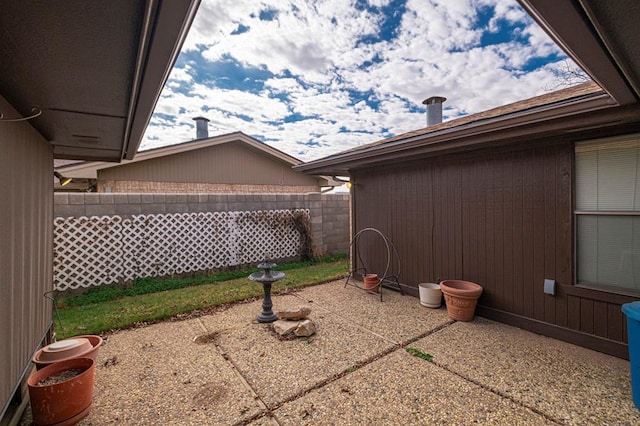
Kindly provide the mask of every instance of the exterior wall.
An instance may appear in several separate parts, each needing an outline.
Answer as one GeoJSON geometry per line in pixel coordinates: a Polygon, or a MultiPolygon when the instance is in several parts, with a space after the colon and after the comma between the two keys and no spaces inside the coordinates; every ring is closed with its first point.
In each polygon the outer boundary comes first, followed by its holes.
{"type": "Polygon", "coordinates": [[[319,186],[296,186],[274,185],[242,184],[224,184],[202,183],[167,182],[133,181],[99,180],[97,186],[97,192],[106,193],[213,193],[228,193],[232,194],[245,193],[296,193],[319,192],[319,186]]]}
{"type": "Polygon", "coordinates": [[[348,194],[179,194],[111,194],[89,193],[65,193],[57,192],[54,199],[56,217],[68,217],[118,215],[126,217],[132,215],[145,214],[244,211],[290,209],[310,209],[315,250],[318,255],[347,252],[349,244],[349,203],[350,198],[348,194]]]}
{"type": "MultiPolygon", "coordinates": [[[[573,285],[572,142],[508,150],[504,148],[473,154],[462,154],[426,160],[418,163],[396,165],[386,169],[354,171],[354,231],[374,226],[390,237],[398,250],[401,262],[401,280],[415,296],[418,283],[443,279],[462,279],[477,282],[485,288],[477,309],[479,314],[621,357],[627,357],[625,320],[619,306],[634,298],[578,288],[573,285]],[[553,296],[543,294],[544,278],[556,279],[557,293],[553,296]]],[[[387,262],[381,248],[372,243],[359,249],[367,264],[379,269],[387,262]]]]}
{"type": "Polygon", "coordinates": [[[313,187],[315,191],[319,191],[319,178],[292,171],[290,164],[251,148],[243,143],[238,141],[151,159],[117,166],[98,171],[98,182],[104,182],[109,181],[187,183],[206,183],[252,185],[264,185],[282,187],[313,187]]]}
{"type": "MultiPolygon", "coordinates": [[[[53,185],[53,158],[51,146],[26,122],[0,122],[0,193],[3,201],[0,206],[0,300],[2,304],[0,311],[0,408],[0,419],[8,408],[8,404],[25,371],[30,365],[30,358],[49,330],[52,319],[52,304],[42,295],[52,289],[53,185]]],[[[18,116],[17,112],[0,96],[0,110],[8,117],[18,116]]]]}

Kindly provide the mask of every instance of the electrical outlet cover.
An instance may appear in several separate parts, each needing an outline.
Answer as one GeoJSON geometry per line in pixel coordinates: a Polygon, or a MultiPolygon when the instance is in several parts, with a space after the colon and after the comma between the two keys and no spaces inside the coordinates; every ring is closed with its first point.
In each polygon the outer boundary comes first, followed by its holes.
{"type": "Polygon", "coordinates": [[[555,280],[549,279],[545,279],[544,282],[544,293],[547,294],[555,296],[555,284],[556,284],[555,280]]]}

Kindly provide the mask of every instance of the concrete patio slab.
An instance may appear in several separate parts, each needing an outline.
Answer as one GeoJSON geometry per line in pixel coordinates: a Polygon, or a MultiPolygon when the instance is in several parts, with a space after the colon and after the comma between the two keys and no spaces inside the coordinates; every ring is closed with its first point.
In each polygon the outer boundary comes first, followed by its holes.
{"type": "Polygon", "coordinates": [[[313,306],[323,307],[348,322],[359,325],[384,337],[397,344],[404,344],[433,330],[452,322],[448,317],[445,308],[432,309],[422,306],[417,298],[387,289],[383,289],[383,299],[382,303],[378,294],[370,294],[363,290],[350,285],[345,287],[343,279],[319,286],[311,287],[302,290],[296,294],[299,298],[313,306]]]}
{"type": "Polygon", "coordinates": [[[94,407],[83,423],[94,425],[117,424],[231,424],[254,415],[262,410],[249,389],[245,386],[227,361],[213,348],[206,344],[195,343],[192,337],[203,334],[203,329],[197,319],[187,321],[162,323],[143,328],[124,331],[108,336],[98,356],[95,381],[94,407]]]}
{"type": "Polygon", "coordinates": [[[475,384],[419,358],[410,355],[400,349],[320,389],[310,392],[299,399],[286,404],[274,411],[274,417],[280,425],[324,425],[328,424],[391,425],[402,424],[425,425],[433,424],[448,425],[478,424],[489,425],[542,425],[554,423],[515,402],[497,395],[475,384]]]}
{"type": "Polygon", "coordinates": [[[629,373],[629,362],[584,348],[535,334],[499,323],[477,317],[471,323],[457,322],[411,345],[433,355],[434,364],[543,414],[561,424],[610,424],[627,425],[640,424],[640,411],[632,404],[629,373]]]}
{"type": "Polygon", "coordinates": [[[311,337],[285,341],[281,340],[272,333],[269,325],[255,323],[242,328],[228,329],[219,333],[216,342],[229,357],[267,406],[273,406],[301,394],[326,380],[393,348],[393,344],[355,326],[351,326],[330,313],[317,308],[308,317],[316,323],[318,332],[311,337]]]}
{"type": "MultiPolygon", "coordinates": [[[[344,288],[342,280],[274,297],[274,309],[308,304],[313,308],[310,317],[319,327],[315,336],[282,342],[271,331],[269,325],[256,323],[255,317],[261,310],[261,300],[237,304],[199,318],[166,322],[110,334],[97,360],[94,407],[80,425],[227,424],[231,425],[370,424],[513,424],[530,425],[558,424],[575,425],[593,424],[640,425],[640,414],[631,401],[629,362],[478,317],[468,323],[449,321],[445,309],[433,310],[420,306],[417,299],[386,290],[383,301],[356,288],[344,288]],[[406,344],[434,356],[433,363],[406,353],[406,344]]],[[[30,424],[26,415],[21,424],[30,424]]]]}

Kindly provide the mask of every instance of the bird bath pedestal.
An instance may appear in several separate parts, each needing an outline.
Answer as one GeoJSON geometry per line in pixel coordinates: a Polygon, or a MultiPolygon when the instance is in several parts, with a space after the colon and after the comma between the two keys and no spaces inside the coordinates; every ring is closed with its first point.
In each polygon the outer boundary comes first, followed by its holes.
{"type": "Polygon", "coordinates": [[[263,271],[255,272],[248,277],[249,279],[263,284],[264,294],[264,299],[262,305],[263,310],[257,317],[257,321],[261,323],[270,323],[276,321],[278,317],[272,312],[271,289],[271,284],[285,277],[284,272],[278,271],[271,271],[271,269],[278,265],[274,263],[269,263],[265,262],[258,265],[258,268],[263,269],[263,271]]]}

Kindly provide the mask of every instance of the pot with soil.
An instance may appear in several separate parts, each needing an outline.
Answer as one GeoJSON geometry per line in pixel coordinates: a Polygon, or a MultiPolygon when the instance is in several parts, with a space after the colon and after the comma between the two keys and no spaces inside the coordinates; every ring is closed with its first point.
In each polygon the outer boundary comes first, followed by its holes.
{"type": "Polygon", "coordinates": [[[483,290],[481,286],[473,282],[458,280],[445,280],[440,283],[441,290],[444,295],[448,316],[452,319],[460,321],[470,321],[473,319],[477,302],[483,290]]]}
{"type": "Polygon", "coordinates": [[[431,283],[419,283],[419,290],[420,304],[427,307],[432,308],[440,308],[442,301],[442,293],[441,288],[439,284],[431,283]]]}
{"type": "Polygon", "coordinates": [[[370,293],[378,293],[380,292],[379,285],[379,278],[377,274],[368,274],[364,276],[364,288],[370,293]]]}
{"type": "Polygon", "coordinates": [[[74,358],[51,364],[33,373],[27,380],[34,425],[74,425],[88,414],[92,405],[95,365],[95,361],[90,358],[74,358]]]}

